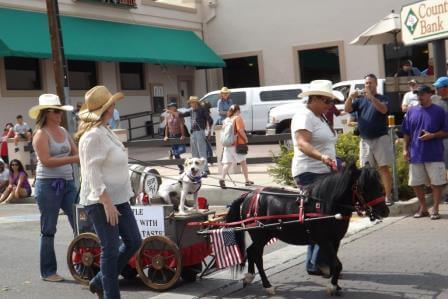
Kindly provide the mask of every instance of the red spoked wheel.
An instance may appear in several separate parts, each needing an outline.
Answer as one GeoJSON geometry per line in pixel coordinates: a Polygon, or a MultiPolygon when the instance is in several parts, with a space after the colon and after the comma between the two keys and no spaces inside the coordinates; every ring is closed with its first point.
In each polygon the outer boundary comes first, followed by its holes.
{"type": "Polygon", "coordinates": [[[67,253],[67,264],[70,272],[74,279],[80,283],[88,286],[89,281],[97,274],[100,269],[100,261],[101,249],[98,237],[92,233],[84,233],[77,236],[69,245],[67,253]]]}
{"type": "Polygon", "coordinates": [[[142,245],[136,256],[136,267],[140,277],[145,284],[152,289],[157,290],[165,290],[171,288],[178,280],[180,276],[182,268],[182,260],[180,252],[176,244],[166,237],[164,236],[152,236],[143,240],[142,245]]]}

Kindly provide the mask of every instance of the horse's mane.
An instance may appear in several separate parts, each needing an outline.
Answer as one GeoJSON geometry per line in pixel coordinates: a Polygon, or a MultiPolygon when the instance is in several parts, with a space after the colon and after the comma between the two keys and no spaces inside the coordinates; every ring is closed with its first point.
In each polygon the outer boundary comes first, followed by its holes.
{"type": "Polygon", "coordinates": [[[321,200],[324,202],[323,209],[323,213],[329,214],[333,212],[333,208],[335,203],[348,204],[352,201],[350,196],[352,189],[353,183],[355,182],[357,175],[360,171],[354,165],[350,164],[351,165],[346,166],[342,172],[332,173],[322,178],[320,178],[310,186],[311,191],[310,196],[321,200]]]}

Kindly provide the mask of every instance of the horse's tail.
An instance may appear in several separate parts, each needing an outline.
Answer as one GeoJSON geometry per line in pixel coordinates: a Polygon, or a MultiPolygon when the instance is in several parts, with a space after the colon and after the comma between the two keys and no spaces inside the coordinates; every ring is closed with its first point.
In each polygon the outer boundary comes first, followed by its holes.
{"type": "MultiPolygon", "coordinates": [[[[240,221],[241,220],[241,211],[240,213],[242,203],[244,202],[248,193],[244,193],[237,199],[232,202],[229,209],[226,217],[226,221],[227,223],[240,221]]],[[[236,241],[241,253],[243,256],[243,261],[240,265],[240,272],[244,269],[246,258],[245,237],[245,233],[242,231],[236,231],[235,234],[236,241]]]]}

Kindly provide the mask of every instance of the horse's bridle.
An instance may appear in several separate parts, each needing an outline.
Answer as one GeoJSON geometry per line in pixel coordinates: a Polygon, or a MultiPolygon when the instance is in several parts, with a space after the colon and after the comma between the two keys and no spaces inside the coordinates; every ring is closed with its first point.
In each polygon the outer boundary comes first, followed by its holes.
{"type": "Polygon", "coordinates": [[[352,202],[355,209],[355,210],[359,216],[362,216],[362,212],[365,212],[367,216],[369,216],[370,220],[373,221],[376,219],[380,219],[381,218],[377,216],[373,207],[377,205],[385,202],[385,196],[381,196],[374,199],[370,201],[366,201],[362,193],[362,192],[359,191],[358,183],[357,181],[353,184],[352,189],[352,202]]]}

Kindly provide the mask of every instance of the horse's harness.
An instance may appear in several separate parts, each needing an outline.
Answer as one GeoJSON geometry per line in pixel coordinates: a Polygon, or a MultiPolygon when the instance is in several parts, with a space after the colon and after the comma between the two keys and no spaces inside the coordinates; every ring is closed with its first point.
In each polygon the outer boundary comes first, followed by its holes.
{"type": "MultiPolygon", "coordinates": [[[[291,215],[275,215],[263,216],[263,220],[276,220],[286,218],[292,218],[297,217],[300,223],[304,222],[305,218],[313,218],[325,216],[321,210],[321,204],[323,200],[315,197],[309,196],[307,189],[299,191],[301,193],[292,195],[297,197],[296,202],[299,207],[299,213],[291,215]],[[316,211],[307,213],[305,211],[305,204],[308,199],[315,202],[314,207],[316,211]]],[[[349,205],[334,203],[338,206],[352,211],[356,211],[359,216],[362,216],[364,211],[371,221],[375,220],[376,216],[373,207],[385,201],[385,197],[383,196],[378,197],[368,202],[365,199],[363,193],[359,191],[358,182],[357,180],[352,187],[352,205],[349,205]]],[[[254,191],[245,216],[246,219],[254,217],[258,218],[260,194],[274,194],[276,193],[265,192],[262,188],[254,191]]],[[[349,220],[351,216],[343,216],[343,220],[349,220]]],[[[284,197],[287,194],[277,194],[284,197]]],[[[250,193],[246,193],[241,196],[246,196],[250,193]]],[[[242,207],[240,213],[242,215],[242,207]]]]}

